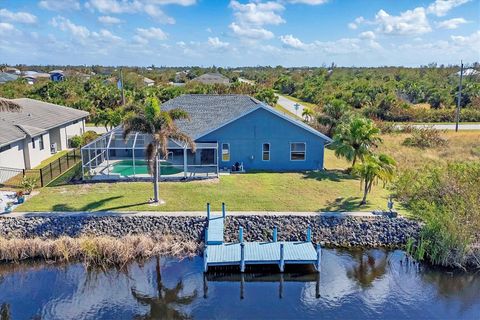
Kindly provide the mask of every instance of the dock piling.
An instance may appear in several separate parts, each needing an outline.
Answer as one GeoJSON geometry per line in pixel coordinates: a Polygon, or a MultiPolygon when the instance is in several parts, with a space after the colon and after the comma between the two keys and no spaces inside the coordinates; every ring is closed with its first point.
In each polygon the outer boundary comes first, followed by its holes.
{"type": "Polygon", "coordinates": [[[311,242],[311,228],[312,227],[308,226],[306,236],[307,239],[306,240],[307,242],[311,242]]]}
{"type": "Polygon", "coordinates": [[[320,272],[321,270],[321,248],[320,244],[317,244],[317,249],[316,247],[317,253],[317,259],[316,266],[317,272],[320,272]]]}
{"type": "Polygon", "coordinates": [[[225,220],[226,214],[226,210],[225,203],[222,203],[222,216],[225,220]]]}
{"type": "Polygon", "coordinates": [[[239,227],[239,242],[243,244],[244,240],[243,242],[243,227],[239,227]]]}
{"type": "Polygon", "coordinates": [[[243,273],[245,270],[245,245],[242,241],[240,245],[241,250],[241,254],[240,267],[240,271],[243,273]]]}
{"type": "Polygon", "coordinates": [[[285,265],[284,254],[284,245],[282,242],[280,245],[280,262],[279,264],[280,272],[282,272],[283,274],[285,265]]]}
{"type": "Polygon", "coordinates": [[[277,227],[274,227],[273,232],[273,242],[277,242],[277,236],[278,230],[277,232],[277,227]]]}
{"type": "Polygon", "coordinates": [[[210,207],[210,203],[207,203],[207,220],[210,220],[210,212],[211,214],[210,210],[211,208],[210,207]]]}
{"type": "Polygon", "coordinates": [[[205,245],[204,252],[204,272],[206,273],[208,270],[208,262],[207,264],[208,260],[207,245],[205,245]]]}

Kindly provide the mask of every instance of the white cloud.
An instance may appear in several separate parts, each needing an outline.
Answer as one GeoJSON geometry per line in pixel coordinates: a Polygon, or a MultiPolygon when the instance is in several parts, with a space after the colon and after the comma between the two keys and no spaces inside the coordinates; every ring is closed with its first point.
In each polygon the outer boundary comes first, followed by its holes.
{"type": "Polygon", "coordinates": [[[143,28],[137,28],[136,30],[136,34],[133,38],[133,39],[136,43],[144,45],[148,43],[150,39],[151,40],[165,40],[169,37],[168,36],[163,30],[159,28],[152,27],[147,29],[143,28]]]}
{"type": "Polygon", "coordinates": [[[249,26],[240,26],[234,22],[229,25],[229,27],[237,36],[242,37],[248,38],[253,40],[272,39],[275,35],[270,31],[263,28],[257,28],[249,26]]]}
{"type": "Polygon", "coordinates": [[[357,26],[365,22],[365,20],[363,16],[359,16],[361,17],[357,17],[354,21],[354,22],[349,23],[348,26],[350,29],[355,30],[359,27],[357,26]]]}
{"type": "Polygon", "coordinates": [[[122,23],[122,20],[118,18],[110,16],[100,16],[99,18],[98,16],[98,21],[104,24],[118,24],[122,23]]]}
{"type": "Polygon", "coordinates": [[[252,2],[243,4],[235,0],[231,0],[230,5],[234,12],[235,20],[236,21],[231,23],[229,27],[237,36],[253,40],[266,39],[270,39],[274,37],[274,34],[270,31],[264,28],[265,25],[278,25],[286,22],[280,15],[283,11],[285,9],[283,5],[277,2],[272,1],[264,2],[252,2]]]}
{"type": "Polygon", "coordinates": [[[0,34],[2,34],[7,32],[14,31],[15,29],[15,28],[12,24],[3,22],[0,22],[0,34]]]}
{"type": "Polygon", "coordinates": [[[348,24],[348,27],[353,30],[356,30],[358,28],[357,24],[356,24],[352,22],[348,24]]]}
{"type": "Polygon", "coordinates": [[[290,34],[291,35],[288,35],[280,36],[280,39],[284,46],[284,47],[296,49],[301,50],[307,49],[309,45],[308,45],[304,43],[299,39],[290,34]]]}
{"type": "Polygon", "coordinates": [[[426,15],[425,8],[419,7],[414,9],[403,12],[398,16],[392,16],[382,9],[376,14],[374,24],[378,24],[378,31],[390,35],[401,35],[422,34],[432,31],[426,15]]]}
{"type": "Polygon", "coordinates": [[[209,37],[207,42],[208,44],[209,45],[214,48],[217,49],[227,48],[230,44],[227,42],[223,42],[217,37],[209,37]]]}
{"type": "Polygon", "coordinates": [[[104,29],[102,29],[98,32],[92,32],[92,35],[95,39],[108,42],[118,42],[122,40],[122,38],[113,34],[113,33],[108,30],[104,29]]]}
{"type": "Polygon", "coordinates": [[[174,24],[175,20],[171,17],[167,16],[160,8],[160,6],[174,4],[184,6],[189,6],[195,4],[197,0],[90,0],[84,5],[89,9],[98,11],[105,14],[123,14],[144,13],[156,19],[157,22],[169,24],[174,24]]]}
{"type": "Polygon", "coordinates": [[[80,2],[76,0],[43,0],[39,2],[39,6],[44,9],[55,11],[74,10],[79,10],[80,8],[80,2]]]}
{"type": "Polygon", "coordinates": [[[37,22],[37,17],[34,15],[27,12],[13,12],[6,9],[0,9],[0,18],[2,18],[9,21],[23,23],[28,24],[32,24],[37,22]]]}
{"type": "Polygon", "coordinates": [[[68,19],[64,17],[60,16],[57,16],[50,21],[50,24],[54,27],[58,28],[63,31],[71,33],[72,35],[81,39],[85,39],[89,37],[90,36],[90,32],[85,26],[77,25],[72,22],[68,19]]]}
{"type": "Polygon", "coordinates": [[[372,31],[367,31],[360,33],[359,37],[362,39],[372,40],[376,38],[375,33],[372,31]]]}
{"type": "Polygon", "coordinates": [[[469,22],[463,18],[453,18],[451,19],[450,19],[442,21],[436,23],[436,27],[440,29],[454,29],[458,28],[461,24],[465,24],[469,22]]]}
{"type": "Polygon", "coordinates": [[[437,16],[444,16],[452,9],[459,6],[464,4],[470,1],[471,0],[436,0],[435,2],[430,4],[427,8],[427,13],[436,15],[437,16]]]}
{"type": "Polygon", "coordinates": [[[288,0],[289,3],[296,4],[300,4],[315,5],[319,5],[327,3],[330,0],[288,0]]]}
{"type": "Polygon", "coordinates": [[[477,31],[468,36],[451,36],[451,39],[457,46],[464,47],[472,49],[472,52],[475,52],[478,60],[478,55],[480,51],[480,30],[477,31]]]}

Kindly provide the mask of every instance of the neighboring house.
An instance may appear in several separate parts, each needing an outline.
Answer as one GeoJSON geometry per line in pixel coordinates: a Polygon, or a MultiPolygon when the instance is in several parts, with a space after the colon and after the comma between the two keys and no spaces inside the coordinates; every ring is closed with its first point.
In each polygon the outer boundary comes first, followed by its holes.
{"type": "Polygon", "coordinates": [[[28,84],[32,85],[39,80],[44,79],[50,79],[50,74],[48,73],[41,73],[34,71],[26,71],[24,74],[23,78],[25,78],[28,84]]]}
{"type": "Polygon", "coordinates": [[[65,80],[65,75],[63,70],[54,70],[49,72],[50,76],[50,79],[55,82],[57,82],[65,80]]]}
{"type": "Polygon", "coordinates": [[[18,76],[16,74],[12,74],[4,72],[0,72],[0,84],[2,84],[10,81],[14,81],[18,79],[18,76]]]}
{"type": "Polygon", "coordinates": [[[69,140],[72,136],[83,134],[85,127],[85,120],[88,115],[87,112],[66,107],[26,98],[13,99],[14,102],[21,106],[20,112],[0,112],[0,167],[6,167],[24,169],[28,169],[33,168],[49,157],[56,151],[68,149],[69,144],[69,140]]]}
{"type": "Polygon", "coordinates": [[[219,73],[207,73],[202,75],[191,80],[193,82],[199,82],[205,84],[217,84],[228,85],[231,83],[230,82],[229,78],[228,78],[223,75],[219,73]]]}
{"type": "Polygon", "coordinates": [[[153,86],[155,83],[155,81],[146,77],[143,77],[143,81],[144,85],[150,87],[148,86],[153,86]]]}
{"type": "Polygon", "coordinates": [[[20,73],[22,72],[18,69],[13,67],[5,67],[3,71],[7,73],[18,75],[22,74],[20,73]]]}
{"type": "MultiPolygon", "coordinates": [[[[476,76],[480,75],[480,72],[472,68],[468,68],[463,70],[463,76],[476,76]]],[[[455,74],[458,76],[460,76],[461,71],[459,71],[455,74]]]]}

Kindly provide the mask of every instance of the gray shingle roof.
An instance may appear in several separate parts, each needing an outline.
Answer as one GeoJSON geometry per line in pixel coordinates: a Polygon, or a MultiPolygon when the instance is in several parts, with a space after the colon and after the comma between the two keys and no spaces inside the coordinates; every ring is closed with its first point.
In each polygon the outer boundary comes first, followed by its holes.
{"type": "Polygon", "coordinates": [[[0,112],[0,146],[14,142],[29,136],[34,136],[61,125],[84,118],[88,116],[88,112],[36,100],[24,98],[12,100],[21,106],[21,112],[0,112]]]}
{"type": "Polygon", "coordinates": [[[229,84],[230,82],[229,78],[228,78],[223,75],[219,73],[207,73],[193,79],[192,81],[195,82],[200,82],[206,84],[229,84]]]}
{"type": "Polygon", "coordinates": [[[181,130],[195,139],[214,129],[215,129],[245,114],[256,109],[260,106],[261,102],[246,95],[222,95],[200,94],[186,94],[170,100],[166,102],[162,105],[162,109],[167,111],[172,109],[179,108],[186,111],[190,115],[191,121],[179,121],[178,125],[181,130]]]}
{"type": "Polygon", "coordinates": [[[17,75],[3,72],[0,72],[0,83],[4,83],[9,81],[13,81],[17,79],[18,77],[17,75]]]}

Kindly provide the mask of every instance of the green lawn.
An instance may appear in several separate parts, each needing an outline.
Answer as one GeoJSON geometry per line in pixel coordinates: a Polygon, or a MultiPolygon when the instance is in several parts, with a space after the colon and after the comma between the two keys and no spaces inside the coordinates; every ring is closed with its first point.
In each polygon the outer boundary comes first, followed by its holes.
{"type": "Polygon", "coordinates": [[[302,119],[302,118],[293,113],[286,109],[282,106],[277,103],[274,108],[278,111],[279,111],[290,116],[294,118],[302,119]]]}
{"type": "Polygon", "coordinates": [[[326,172],[294,173],[253,173],[223,176],[218,180],[211,180],[187,182],[161,182],[160,187],[161,198],[167,203],[160,206],[152,206],[146,203],[152,195],[152,183],[142,182],[103,183],[47,187],[42,189],[39,194],[33,197],[17,209],[17,211],[95,211],[99,210],[192,211],[203,211],[207,202],[211,202],[214,210],[219,210],[222,201],[227,204],[229,210],[245,211],[354,211],[386,208],[388,192],[379,185],[374,187],[367,206],[363,207],[358,206],[362,195],[358,181],[336,169],[344,166],[346,163],[335,158],[330,150],[326,150],[326,172]]]}
{"type": "Polygon", "coordinates": [[[44,160],[37,166],[33,169],[38,169],[42,168],[47,165],[53,162],[63,156],[69,151],[67,150],[63,150],[58,152],[52,156],[44,160]]]}

